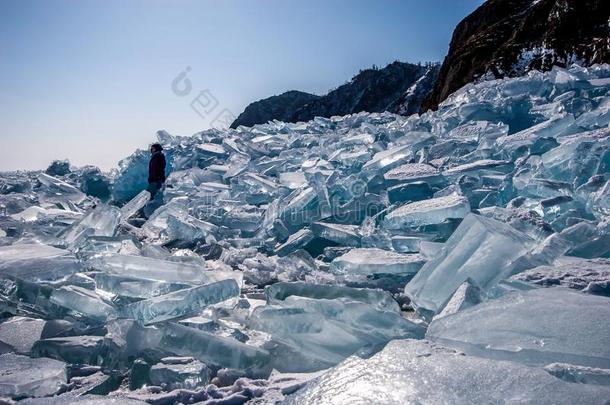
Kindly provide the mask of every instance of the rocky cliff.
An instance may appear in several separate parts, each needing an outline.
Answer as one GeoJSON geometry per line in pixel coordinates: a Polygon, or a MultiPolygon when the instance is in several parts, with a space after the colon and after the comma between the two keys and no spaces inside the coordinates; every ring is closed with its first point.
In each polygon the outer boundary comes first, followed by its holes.
{"type": "Polygon", "coordinates": [[[421,110],[434,109],[449,95],[464,85],[483,77],[519,76],[530,69],[549,70],[553,65],[566,66],[576,63],[586,65],[610,61],[609,28],[610,2],[601,0],[489,0],[459,23],[455,28],[448,53],[442,65],[438,80],[432,91],[423,102],[421,110]]]}

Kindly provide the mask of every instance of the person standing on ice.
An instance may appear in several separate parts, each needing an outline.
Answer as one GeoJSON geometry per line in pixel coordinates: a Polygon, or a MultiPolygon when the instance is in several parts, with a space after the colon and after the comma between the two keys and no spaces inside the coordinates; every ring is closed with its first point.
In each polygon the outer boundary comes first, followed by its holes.
{"type": "Polygon", "coordinates": [[[150,146],[151,157],[149,163],[149,168],[148,185],[147,189],[151,195],[152,200],[162,187],[166,179],[165,174],[166,162],[164,154],[162,152],[163,148],[158,142],[150,146]]]}

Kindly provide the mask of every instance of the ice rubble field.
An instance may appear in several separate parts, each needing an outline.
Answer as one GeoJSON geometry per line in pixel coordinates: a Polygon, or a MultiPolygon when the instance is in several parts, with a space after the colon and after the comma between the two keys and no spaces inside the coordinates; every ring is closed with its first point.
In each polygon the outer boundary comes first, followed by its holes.
{"type": "Polygon", "coordinates": [[[45,172],[5,173],[0,180],[0,308],[0,397],[32,403],[271,403],[281,401],[298,404],[409,403],[606,403],[610,396],[610,65],[585,68],[578,67],[468,85],[451,96],[438,111],[408,118],[389,114],[360,114],[295,124],[278,122],[226,131],[209,130],[184,138],[158,132],[172,170],[163,194],[151,202],[145,188],[148,154],[138,150],[107,178],[94,168],[72,169],[57,161],[45,172]]]}

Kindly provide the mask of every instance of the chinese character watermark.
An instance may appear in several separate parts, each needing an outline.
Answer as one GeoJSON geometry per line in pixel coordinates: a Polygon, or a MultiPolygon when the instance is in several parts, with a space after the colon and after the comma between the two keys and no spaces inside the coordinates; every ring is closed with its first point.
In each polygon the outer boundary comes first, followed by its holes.
{"type": "MultiPolygon", "coordinates": [[[[200,117],[205,120],[209,120],[209,125],[211,128],[222,129],[227,129],[236,118],[234,114],[227,108],[217,109],[220,105],[218,98],[214,95],[210,89],[203,89],[191,100],[189,104],[192,110],[200,117]]],[[[171,89],[174,94],[180,97],[185,97],[190,95],[193,89],[193,85],[191,81],[187,76],[193,69],[188,66],[172,80],[171,89]]]]}

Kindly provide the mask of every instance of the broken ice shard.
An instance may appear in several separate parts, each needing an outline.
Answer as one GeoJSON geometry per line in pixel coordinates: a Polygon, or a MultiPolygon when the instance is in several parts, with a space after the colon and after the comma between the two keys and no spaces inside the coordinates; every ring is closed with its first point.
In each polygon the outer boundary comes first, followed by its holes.
{"type": "Polygon", "coordinates": [[[573,403],[604,404],[610,395],[610,387],[568,383],[552,376],[543,370],[508,361],[496,361],[463,354],[427,341],[407,340],[396,340],[390,342],[382,351],[367,359],[352,356],[317,379],[312,381],[303,389],[286,399],[284,403],[294,405],[365,403],[388,404],[409,403],[469,404],[497,402],[502,403],[508,398],[518,398],[517,402],[542,404],[573,403]]]}
{"type": "Polygon", "coordinates": [[[320,213],[320,218],[327,218],[332,216],[332,208],[329,194],[326,182],[326,179],[323,174],[319,172],[315,172],[315,173],[309,176],[308,179],[310,184],[314,189],[317,195],[318,199],[318,205],[320,213]]]}
{"type": "Polygon", "coordinates": [[[348,225],[320,222],[315,222],[310,226],[316,237],[325,239],[340,245],[358,247],[360,244],[360,236],[358,233],[358,227],[354,225],[348,225]]]}
{"type": "Polygon", "coordinates": [[[169,293],[191,287],[189,284],[146,279],[130,277],[99,272],[94,274],[96,286],[100,289],[123,297],[140,298],[149,298],[169,293]]]}
{"type": "Polygon", "coordinates": [[[121,236],[110,237],[98,236],[88,237],[84,243],[80,245],[77,251],[77,256],[82,260],[86,260],[97,255],[110,254],[125,254],[138,255],[140,254],[139,241],[130,235],[126,236],[121,235],[121,236]]]}
{"type": "Polygon", "coordinates": [[[208,384],[210,379],[211,371],[206,365],[190,357],[169,357],[161,359],[160,363],[153,365],[150,370],[150,379],[152,384],[160,386],[164,386],[167,390],[181,389],[193,389],[199,386],[204,386],[208,384]]]}
{"type": "Polygon", "coordinates": [[[588,210],[592,212],[595,216],[601,220],[610,217],[610,180],[608,180],[599,190],[592,194],[587,202],[587,206],[588,210]]]}
{"type": "Polygon", "coordinates": [[[168,227],[168,217],[173,216],[179,218],[185,218],[188,214],[188,210],[186,206],[179,201],[173,200],[156,210],[141,228],[145,236],[151,239],[159,238],[159,235],[168,227]]]}
{"type": "Polygon", "coordinates": [[[410,145],[400,145],[377,153],[362,167],[362,171],[366,174],[371,177],[377,174],[381,174],[409,160],[413,157],[412,146],[410,145]]]}
{"type": "Polygon", "coordinates": [[[402,206],[392,211],[386,215],[383,223],[383,227],[390,230],[406,229],[423,225],[434,224],[439,224],[450,218],[464,218],[470,211],[470,206],[468,200],[464,197],[453,193],[452,195],[414,202],[402,206]]]}
{"type": "Polygon", "coordinates": [[[291,235],[288,240],[276,248],[275,252],[278,256],[282,257],[301,248],[305,246],[314,239],[314,235],[310,229],[304,228],[291,235]]]}
{"type": "Polygon", "coordinates": [[[451,315],[460,311],[471,307],[478,304],[482,301],[481,290],[469,280],[467,280],[462,284],[461,284],[451,298],[444,307],[442,311],[433,318],[435,320],[439,319],[445,316],[451,315]]]}
{"type": "Polygon", "coordinates": [[[299,189],[289,195],[285,204],[280,211],[280,219],[287,225],[291,225],[296,227],[308,221],[315,213],[310,212],[315,209],[315,203],[317,200],[317,195],[315,191],[312,187],[306,187],[308,188],[299,189]]]}
{"type": "Polygon", "coordinates": [[[167,228],[163,230],[157,239],[163,240],[164,243],[175,242],[181,241],[187,245],[195,244],[196,241],[202,240],[208,235],[216,231],[218,227],[189,215],[184,217],[169,216],[167,220],[167,228]]]}
{"type": "Polygon", "coordinates": [[[610,300],[606,297],[584,294],[559,288],[549,289],[542,288],[525,291],[516,291],[488,301],[432,322],[427,333],[428,338],[477,356],[522,362],[529,365],[543,365],[555,362],[561,362],[593,367],[610,368],[610,330],[607,326],[607,321],[610,317],[610,300]]]}
{"type": "Polygon", "coordinates": [[[297,189],[307,184],[307,181],[304,172],[299,171],[297,172],[284,172],[280,173],[279,177],[279,181],[281,185],[290,189],[297,189]]]}
{"type": "Polygon", "coordinates": [[[198,150],[204,154],[204,155],[217,156],[223,156],[227,153],[226,152],[222,145],[215,144],[209,143],[204,143],[197,145],[198,150]]]}
{"type": "Polygon", "coordinates": [[[94,320],[103,321],[116,314],[115,308],[101,297],[93,291],[80,287],[72,285],[54,289],[49,300],[55,304],[72,310],[94,320]]]}
{"type": "Polygon", "coordinates": [[[382,274],[415,274],[424,264],[424,260],[419,254],[405,254],[374,248],[360,248],[351,250],[345,254],[333,260],[331,264],[331,270],[337,274],[365,275],[382,274]]]}
{"type": "Polygon", "coordinates": [[[514,158],[515,153],[521,150],[526,146],[533,145],[536,140],[543,137],[564,135],[573,132],[574,117],[570,114],[563,114],[555,116],[550,119],[516,133],[499,137],[496,141],[496,145],[500,150],[505,158],[514,158]]]}
{"type": "Polygon", "coordinates": [[[26,396],[33,397],[41,397],[50,396],[58,392],[62,385],[67,383],[67,377],[66,364],[60,361],[47,358],[39,358],[33,359],[25,356],[8,353],[0,355],[0,395],[5,397],[16,398],[22,398],[26,396]]]}
{"type": "Polygon", "coordinates": [[[79,221],[74,224],[64,232],[63,237],[68,244],[74,244],[88,236],[113,236],[120,221],[120,210],[115,207],[101,204],[87,214],[79,221]]]}
{"type": "Polygon", "coordinates": [[[516,260],[530,251],[538,245],[532,238],[504,223],[488,218],[473,214],[469,214],[447,241],[438,255],[424,265],[417,275],[405,286],[405,293],[411,298],[412,302],[421,314],[429,316],[440,311],[459,286],[469,278],[477,286],[485,291],[501,280],[510,276],[516,260]]]}
{"type": "Polygon", "coordinates": [[[422,241],[422,237],[412,236],[403,236],[399,235],[391,238],[391,243],[394,250],[401,253],[416,253],[420,251],[420,245],[422,241]]]}
{"type": "Polygon", "coordinates": [[[76,221],[82,216],[82,213],[63,209],[53,208],[44,208],[36,206],[31,206],[21,211],[11,215],[12,219],[28,222],[33,222],[45,218],[57,220],[76,221]]]}
{"type": "Polygon", "coordinates": [[[130,304],[123,308],[123,313],[130,318],[135,319],[145,324],[149,324],[195,314],[199,312],[204,308],[209,305],[224,301],[232,297],[239,295],[240,289],[237,283],[234,279],[229,279],[188,289],[181,290],[130,304]]]}
{"type": "Polygon", "coordinates": [[[121,220],[125,221],[135,215],[139,210],[143,208],[150,199],[151,194],[147,190],[143,190],[131,200],[122,207],[120,211],[121,215],[121,220]]]}
{"type": "Polygon", "coordinates": [[[242,343],[232,338],[218,336],[195,328],[189,327],[172,322],[161,323],[152,327],[145,327],[132,320],[118,319],[106,324],[108,332],[105,338],[119,349],[125,359],[138,354],[151,353],[161,353],[192,357],[211,367],[236,369],[250,376],[267,377],[271,371],[269,353],[265,350],[255,346],[242,343]]]}
{"type": "Polygon", "coordinates": [[[510,161],[502,160],[498,160],[484,159],[452,167],[444,171],[443,175],[447,177],[467,175],[472,173],[477,174],[484,169],[492,169],[499,172],[505,173],[513,169],[510,161]]]}
{"type": "Polygon", "coordinates": [[[73,186],[55,177],[50,176],[44,173],[40,173],[37,178],[40,183],[45,187],[48,192],[47,196],[44,198],[56,199],[62,202],[71,202],[77,204],[83,202],[86,198],[85,194],[73,186]]]}

